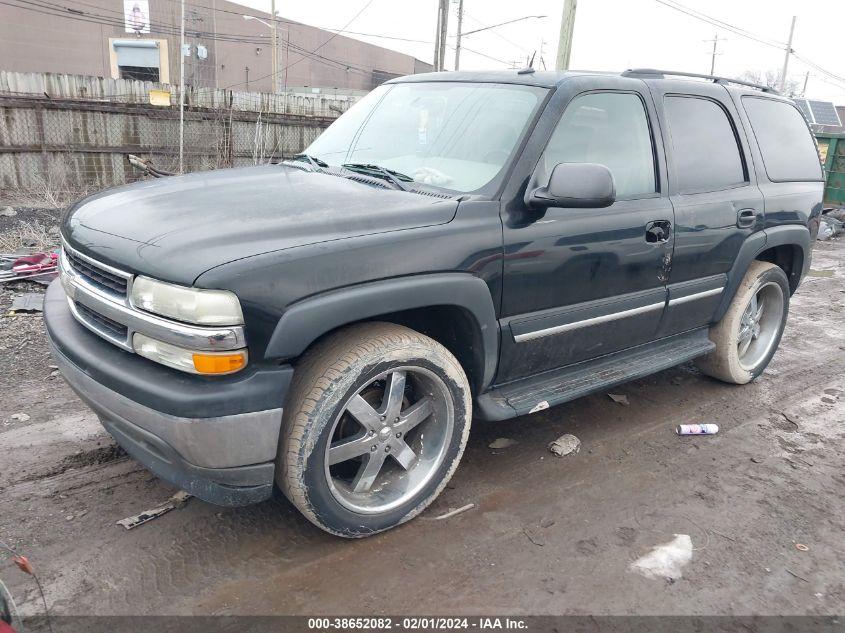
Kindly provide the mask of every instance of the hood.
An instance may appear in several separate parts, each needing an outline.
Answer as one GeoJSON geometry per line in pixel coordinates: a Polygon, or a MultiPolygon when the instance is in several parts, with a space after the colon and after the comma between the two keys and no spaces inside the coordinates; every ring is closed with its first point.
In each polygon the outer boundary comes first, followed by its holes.
{"type": "Polygon", "coordinates": [[[140,182],[102,192],[79,202],[65,217],[61,233],[71,246],[109,265],[174,283],[191,285],[199,275],[211,268],[237,259],[314,243],[446,223],[454,217],[458,201],[383,188],[344,178],[278,165],[201,172],[140,182]]]}

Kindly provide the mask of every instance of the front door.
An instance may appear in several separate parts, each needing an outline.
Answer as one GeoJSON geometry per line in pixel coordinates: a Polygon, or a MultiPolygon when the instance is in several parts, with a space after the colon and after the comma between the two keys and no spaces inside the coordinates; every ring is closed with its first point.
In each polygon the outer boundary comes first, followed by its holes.
{"type": "Polygon", "coordinates": [[[503,210],[504,248],[501,362],[497,382],[501,383],[600,356],[648,342],[656,336],[666,300],[666,285],[674,238],[674,220],[671,203],[661,184],[665,179],[661,142],[652,102],[641,82],[616,79],[625,89],[595,90],[574,95],[566,104],[542,152],[531,182],[545,184],[554,165],[564,162],[587,162],[607,165],[614,177],[617,200],[611,207],[600,209],[555,208],[539,211],[528,209],[522,200],[509,202],[503,210]]]}

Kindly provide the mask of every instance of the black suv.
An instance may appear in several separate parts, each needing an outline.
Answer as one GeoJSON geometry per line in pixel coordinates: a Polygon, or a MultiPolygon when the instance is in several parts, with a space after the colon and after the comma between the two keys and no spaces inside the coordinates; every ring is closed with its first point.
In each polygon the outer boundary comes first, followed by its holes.
{"type": "Polygon", "coordinates": [[[741,385],[760,375],[777,349],[792,295],[808,268],[822,202],[822,167],[807,124],[792,102],[766,89],[724,79],[642,70],[612,74],[530,71],[426,74],[393,80],[369,93],[294,159],[279,164],[162,178],[110,190],[78,202],[64,218],[60,280],[50,286],[44,312],[61,373],[127,452],[159,476],[214,504],[242,505],[270,498],[275,484],[310,521],[336,535],[359,538],[395,526],[421,513],[452,477],[467,440],[471,419],[498,420],[524,415],[693,359],[710,376],[741,385]]]}

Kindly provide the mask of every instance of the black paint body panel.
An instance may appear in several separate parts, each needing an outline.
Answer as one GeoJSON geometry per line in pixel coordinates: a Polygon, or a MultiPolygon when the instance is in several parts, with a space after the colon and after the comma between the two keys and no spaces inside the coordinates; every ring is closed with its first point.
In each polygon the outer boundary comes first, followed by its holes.
{"type": "MultiPolygon", "coordinates": [[[[766,177],[760,154],[739,99],[760,92],[713,83],[627,77],[590,73],[502,73],[455,73],[422,75],[393,81],[498,81],[548,87],[548,96],[491,193],[439,198],[380,187],[282,165],[200,173],[139,183],[106,191],[78,203],[64,219],[63,234],[71,246],[109,265],[175,283],[230,290],[239,296],[245,317],[251,363],[239,381],[263,380],[297,357],[314,341],[335,327],[387,313],[433,306],[454,306],[468,314],[475,330],[467,339],[481,377],[474,387],[478,398],[496,387],[628,350],[668,337],[703,329],[721,318],[750,262],[772,246],[788,246],[795,263],[789,283],[794,291],[810,264],[812,221],[821,213],[822,182],[772,183],[766,177]],[[552,208],[537,212],[524,201],[541,154],[564,109],[577,95],[597,91],[619,91],[640,95],[653,137],[656,193],[598,209],[552,208]],[[745,163],[747,182],[728,190],[680,195],[673,178],[673,152],[662,103],[665,94],[694,94],[718,101],[732,118],[745,163]],[[669,224],[666,242],[646,241],[647,225],[656,221],[669,224]],[[754,225],[739,228],[738,213],[751,209],[754,225]],[[542,330],[552,333],[518,342],[515,337],[542,330]],[[721,292],[672,303],[722,287],[721,292]],[[553,329],[577,323],[577,329],[553,329]]],[[[161,373],[177,380],[182,374],[126,354],[86,333],[91,358],[101,353],[107,360],[97,377],[135,390],[137,399],[156,400],[156,390],[139,386],[161,373]],[[132,374],[122,379],[110,374],[118,371],[132,374]]],[[[205,406],[196,399],[171,397],[167,406],[173,411],[205,406]]],[[[208,392],[223,393],[234,377],[208,379],[208,392]]],[[[220,398],[220,406],[246,410],[243,397],[220,398]]]]}

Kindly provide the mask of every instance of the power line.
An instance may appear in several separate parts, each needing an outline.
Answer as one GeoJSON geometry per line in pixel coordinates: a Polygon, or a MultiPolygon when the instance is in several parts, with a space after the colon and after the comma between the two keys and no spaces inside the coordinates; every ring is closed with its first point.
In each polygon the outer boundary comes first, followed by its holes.
{"type": "MultiPolygon", "coordinates": [[[[434,41],[407,38],[377,34],[351,31],[346,30],[342,32],[346,35],[356,35],[376,38],[393,40],[424,44],[433,45],[434,41]]],[[[342,31],[339,29],[330,28],[324,27],[314,27],[329,31],[342,31]]]]}
{"type": "Polygon", "coordinates": [[[490,28],[490,33],[502,40],[521,50],[526,53],[529,53],[530,51],[524,47],[511,40],[485,24],[476,18],[464,11],[464,16],[470,19],[474,22],[485,28],[485,29],[490,28]]]}
{"type": "MultiPolygon", "coordinates": [[[[364,6],[339,30],[336,32],[324,42],[311,52],[315,53],[326,45],[339,35],[340,35],[375,1],[373,0],[368,0],[364,6]]],[[[294,62],[293,64],[289,64],[288,67],[295,65],[299,62],[294,62]]]]}
{"type": "MultiPolygon", "coordinates": [[[[486,54],[473,49],[466,47],[462,42],[461,47],[462,51],[467,51],[488,59],[494,61],[501,63],[507,66],[510,62],[496,58],[486,54]]],[[[454,50],[456,47],[449,46],[450,49],[454,50]]]]}
{"type": "Polygon", "coordinates": [[[792,55],[801,62],[826,76],[831,79],[840,83],[845,88],[845,78],[835,74],[827,70],[815,63],[797,54],[793,51],[792,55]]]}
{"type": "MultiPolygon", "coordinates": [[[[124,20],[98,14],[88,13],[81,15],[77,13],[71,14],[62,12],[62,7],[50,3],[46,0],[12,0],[22,4],[13,4],[7,0],[0,0],[0,4],[45,15],[87,23],[124,28],[124,20]]],[[[372,69],[359,66],[321,55],[317,55],[301,46],[289,42],[289,47],[302,56],[299,61],[309,58],[316,62],[338,69],[343,69],[365,75],[369,75],[372,69]]],[[[265,45],[269,43],[266,39],[230,34],[211,33],[195,29],[186,29],[187,34],[192,37],[215,41],[220,41],[258,45],[265,45]]],[[[174,37],[179,34],[179,29],[173,26],[159,24],[155,25],[150,24],[150,32],[154,34],[174,37]]],[[[261,77],[251,81],[255,81],[265,78],[261,77]]],[[[192,5],[197,8],[204,8],[197,5],[192,5]]]]}
{"type": "MultiPolygon", "coordinates": [[[[12,4],[6,0],[0,3],[5,5],[45,15],[93,24],[123,28],[125,24],[124,19],[110,16],[70,9],[41,0],[40,2],[31,0],[12,0],[21,4],[12,4]]],[[[186,29],[192,36],[203,37],[213,40],[259,44],[266,43],[266,40],[233,34],[218,33],[216,34],[198,29],[186,29]]],[[[176,26],[150,23],[150,33],[168,35],[178,35],[180,30],[176,26]]],[[[203,8],[194,5],[197,8],[203,8]]]]}
{"type": "Polygon", "coordinates": [[[786,44],[773,40],[765,39],[748,31],[704,14],[685,6],[671,0],[654,0],[658,3],[699,20],[729,31],[735,34],[755,41],[765,45],[783,50],[786,48],[786,44]]]}
{"type": "MultiPolygon", "coordinates": [[[[678,11],[696,19],[700,20],[729,31],[735,34],[755,41],[768,46],[782,50],[787,50],[787,44],[775,40],[771,40],[755,34],[742,28],[712,17],[690,8],[673,0],[654,0],[658,3],[678,11]]],[[[791,49],[790,53],[801,62],[834,80],[840,82],[845,86],[845,78],[825,69],[814,62],[800,56],[791,49]]]]}
{"type": "MultiPolygon", "coordinates": [[[[314,54],[339,35],[355,21],[375,0],[368,0],[364,6],[346,23],[342,29],[335,33],[310,53],[314,54]]],[[[300,52],[301,58],[292,63],[287,63],[286,66],[278,71],[280,73],[285,71],[304,60],[307,57],[300,52]]],[[[245,82],[240,82],[223,87],[227,89],[244,84],[245,82]]],[[[254,81],[258,81],[266,78],[272,75],[272,73],[253,80],[254,81]]]]}

